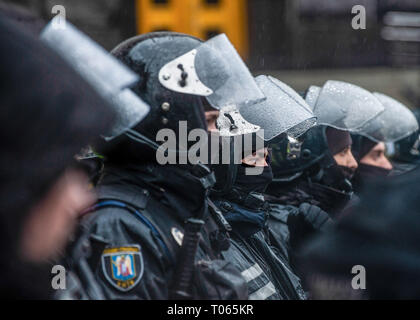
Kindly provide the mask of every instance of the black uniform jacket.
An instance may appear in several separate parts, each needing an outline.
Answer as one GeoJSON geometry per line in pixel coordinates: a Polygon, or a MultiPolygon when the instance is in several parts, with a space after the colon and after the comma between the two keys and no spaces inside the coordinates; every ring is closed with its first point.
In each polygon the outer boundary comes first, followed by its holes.
{"type": "Polygon", "coordinates": [[[174,167],[153,165],[127,166],[122,169],[113,167],[106,169],[104,177],[98,188],[99,201],[94,210],[83,218],[83,224],[91,234],[102,238],[107,244],[98,263],[92,267],[107,299],[168,299],[178,254],[183,240],[185,220],[196,215],[201,210],[205,210],[205,225],[200,235],[200,242],[196,257],[196,264],[193,285],[193,298],[202,299],[242,299],[247,297],[246,283],[238,270],[229,263],[220,259],[220,253],[213,249],[210,237],[215,231],[214,223],[206,208],[206,197],[204,188],[184,171],[174,167]]]}
{"type": "Polygon", "coordinates": [[[240,269],[248,284],[249,299],[264,300],[305,299],[305,294],[300,284],[300,280],[293,272],[288,264],[288,260],[284,253],[281,249],[271,243],[270,238],[270,230],[267,225],[268,212],[264,209],[260,208],[252,208],[237,203],[233,200],[219,199],[214,202],[220,207],[226,218],[232,226],[233,230],[231,237],[231,241],[232,245],[228,251],[224,253],[225,258],[232,262],[240,269]]]}

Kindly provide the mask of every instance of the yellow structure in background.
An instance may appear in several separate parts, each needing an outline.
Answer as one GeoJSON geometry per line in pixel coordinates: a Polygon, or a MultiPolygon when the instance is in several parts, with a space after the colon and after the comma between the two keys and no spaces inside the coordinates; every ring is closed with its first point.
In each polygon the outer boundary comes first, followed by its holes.
{"type": "Polygon", "coordinates": [[[246,0],[136,0],[136,11],[137,29],[140,34],[149,32],[166,30],[187,33],[205,40],[219,33],[226,33],[230,40],[243,58],[247,58],[248,46],[248,33],[246,0]]]}

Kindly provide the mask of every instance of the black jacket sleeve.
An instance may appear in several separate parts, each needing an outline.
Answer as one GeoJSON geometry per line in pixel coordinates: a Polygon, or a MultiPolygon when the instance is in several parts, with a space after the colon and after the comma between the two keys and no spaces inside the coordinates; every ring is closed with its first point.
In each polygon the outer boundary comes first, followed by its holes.
{"type": "Polygon", "coordinates": [[[317,206],[306,203],[302,203],[299,208],[294,214],[290,214],[288,217],[287,223],[289,227],[290,237],[290,245],[292,250],[296,250],[306,241],[317,233],[322,232],[332,224],[332,220],[327,213],[317,206]]]}

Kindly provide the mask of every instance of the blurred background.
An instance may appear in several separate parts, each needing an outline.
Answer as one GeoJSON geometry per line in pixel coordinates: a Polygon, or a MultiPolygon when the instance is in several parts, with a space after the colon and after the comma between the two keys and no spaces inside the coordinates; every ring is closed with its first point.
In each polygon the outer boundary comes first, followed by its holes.
{"type": "Polygon", "coordinates": [[[342,80],[357,84],[367,89],[388,94],[402,101],[412,108],[420,107],[420,0],[34,0],[0,0],[0,2],[20,5],[41,16],[47,21],[53,17],[51,10],[54,5],[63,5],[66,9],[66,18],[110,51],[123,40],[136,34],[153,31],[168,30],[188,33],[206,39],[223,32],[227,34],[255,75],[263,73],[273,75],[299,91],[305,91],[311,84],[322,85],[327,79],[342,80]],[[351,22],[354,16],[351,11],[353,5],[363,5],[366,9],[366,29],[353,30],[351,22]]]}

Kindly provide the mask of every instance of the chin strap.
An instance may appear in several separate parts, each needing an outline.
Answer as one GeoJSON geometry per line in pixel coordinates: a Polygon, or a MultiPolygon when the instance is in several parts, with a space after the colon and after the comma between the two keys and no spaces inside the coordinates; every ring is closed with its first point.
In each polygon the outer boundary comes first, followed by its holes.
{"type": "MultiPolygon", "coordinates": [[[[161,146],[152,140],[148,138],[142,134],[134,130],[130,129],[125,132],[126,136],[132,140],[137,142],[148,146],[153,149],[153,150],[158,151],[161,146]]],[[[165,150],[165,156],[168,156],[169,154],[173,154],[185,156],[188,156],[188,150],[180,151],[182,150],[172,149],[169,149],[165,150]]]]}
{"type": "Polygon", "coordinates": [[[349,179],[345,178],[341,171],[340,167],[336,166],[333,166],[327,169],[320,168],[318,172],[314,175],[307,177],[307,182],[310,187],[314,181],[320,185],[324,185],[329,188],[334,189],[339,192],[346,194],[351,197],[353,193],[353,188],[352,184],[349,179]],[[331,170],[334,172],[327,173],[327,170],[331,170]]]}
{"type": "MultiPolygon", "coordinates": [[[[230,162],[228,166],[227,164],[226,174],[226,179],[225,179],[223,187],[220,189],[214,189],[214,187],[211,191],[216,197],[220,197],[228,194],[232,190],[234,183],[236,180],[237,173],[238,169],[238,164],[235,164],[234,157],[235,154],[234,149],[231,144],[230,151],[230,162]]],[[[226,165],[221,165],[225,168],[226,165]]]]}
{"type": "Polygon", "coordinates": [[[272,183],[290,183],[296,180],[303,175],[304,171],[300,171],[302,172],[298,172],[289,176],[285,176],[274,178],[273,177],[272,183]]]}
{"type": "Polygon", "coordinates": [[[160,145],[134,130],[130,129],[125,132],[125,134],[126,136],[135,141],[139,143],[144,144],[148,146],[157,151],[160,146],[160,145]]]}
{"type": "Polygon", "coordinates": [[[191,174],[193,176],[200,181],[201,184],[206,191],[210,190],[214,185],[216,183],[216,179],[214,173],[208,166],[203,164],[200,162],[197,163],[193,165],[190,165],[191,167],[189,171],[191,174]]]}

